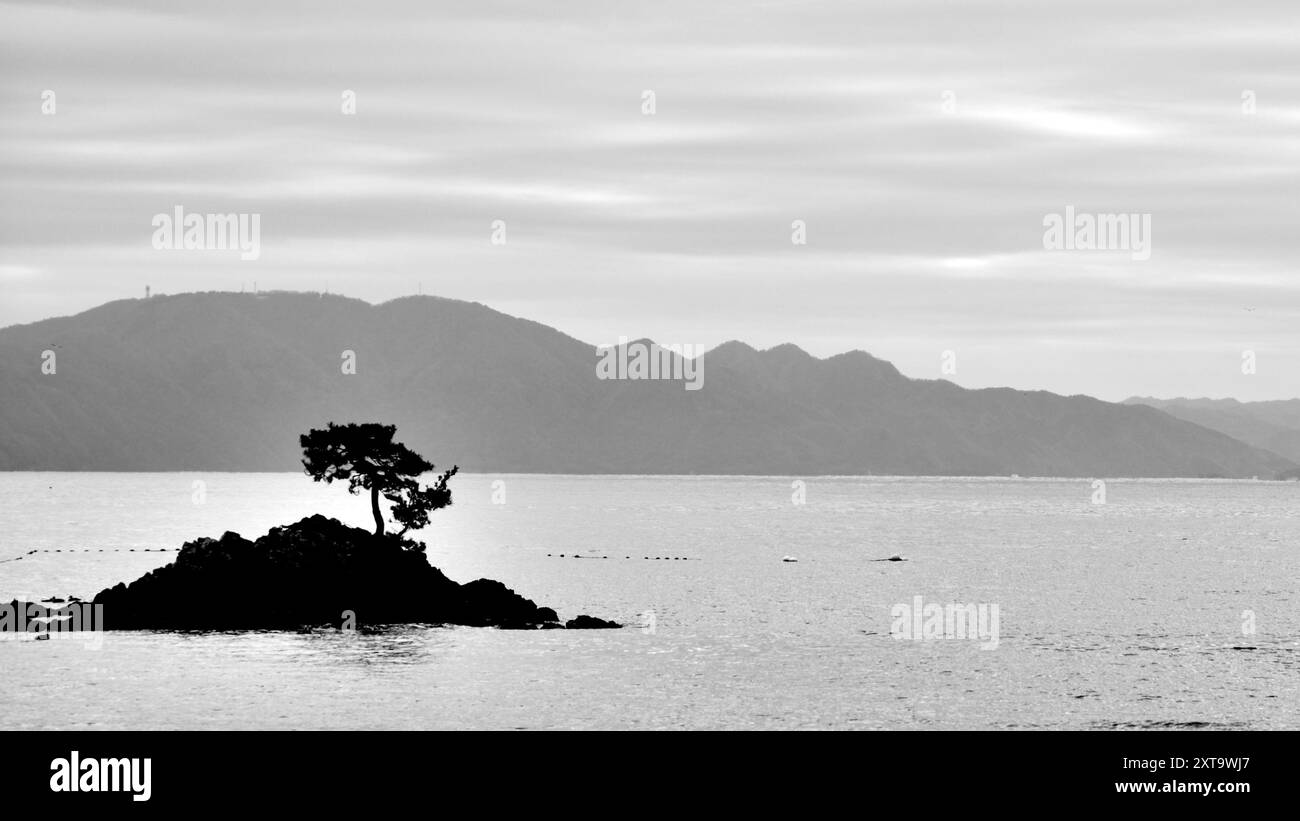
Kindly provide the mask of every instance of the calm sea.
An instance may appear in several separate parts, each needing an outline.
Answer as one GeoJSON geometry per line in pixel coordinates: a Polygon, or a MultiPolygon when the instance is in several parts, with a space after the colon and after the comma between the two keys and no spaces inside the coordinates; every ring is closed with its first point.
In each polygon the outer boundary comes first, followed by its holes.
{"type": "MultiPolygon", "coordinates": [[[[1103,505],[1090,481],[871,477],[808,478],[800,489],[790,478],[461,475],[452,480],[456,502],[423,531],[430,560],[454,579],[495,578],[569,619],[581,612],[623,621],[628,630],[519,632],[463,628],[391,628],[372,633],[109,633],[98,650],[76,641],[0,640],[0,728],[1142,728],[1300,728],[1300,485],[1287,482],[1107,481],[1103,505]],[[971,638],[895,639],[894,606],[912,604],[998,606],[998,644],[971,638]],[[910,561],[880,562],[895,553],[910,561]]],[[[0,566],[0,599],[90,594],[170,561],[182,541],[232,530],[251,538],[317,511],[368,527],[367,501],[293,474],[176,474],[0,473],[0,559],[42,551],[0,566]]]]}

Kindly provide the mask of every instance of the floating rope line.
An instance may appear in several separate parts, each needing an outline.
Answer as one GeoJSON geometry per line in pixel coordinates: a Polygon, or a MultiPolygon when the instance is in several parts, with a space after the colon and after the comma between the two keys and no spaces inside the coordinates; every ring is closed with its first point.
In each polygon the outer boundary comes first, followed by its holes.
{"type": "Polygon", "coordinates": [[[115,552],[178,552],[176,548],[163,548],[123,549],[119,548],[111,549],[100,549],[82,548],[80,549],[34,549],[20,555],[6,559],[0,559],[0,563],[7,563],[21,560],[28,556],[39,553],[72,553],[115,552]]]}
{"type": "MultiPolygon", "coordinates": [[[[555,558],[596,559],[609,559],[611,556],[603,555],[561,554],[555,554],[547,553],[546,556],[555,558]]],[[[690,557],[658,556],[642,556],[642,560],[686,561],[699,560],[694,558],[690,557]]],[[[629,556],[625,555],[624,559],[635,559],[635,556],[629,556]]]]}

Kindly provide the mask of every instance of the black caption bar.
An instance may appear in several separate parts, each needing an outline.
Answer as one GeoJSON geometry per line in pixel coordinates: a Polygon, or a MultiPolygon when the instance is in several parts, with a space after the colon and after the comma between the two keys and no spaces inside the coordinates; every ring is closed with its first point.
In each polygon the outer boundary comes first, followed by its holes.
{"type": "Polygon", "coordinates": [[[1236,810],[1248,803],[1285,800],[1292,794],[1298,737],[1296,733],[1101,732],[1083,733],[943,732],[815,733],[464,733],[280,732],[166,733],[10,732],[0,750],[0,792],[9,810],[139,813],[180,810],[250,809],[274,806],[338,810],[343,804],[465,800],[490,803],[494,811],[552,806],[558,797],[594,808],[676,806],[687,790],[704,800],[765,806],[774,801],[790,802],[805,811],[851,800],[856,807],[892,796],[928,809],[992,802],[1004,807],[1042,807],[1045,800],[1073,806],[1186,806],[1191,801],[1216,810],[1236,810]]]}

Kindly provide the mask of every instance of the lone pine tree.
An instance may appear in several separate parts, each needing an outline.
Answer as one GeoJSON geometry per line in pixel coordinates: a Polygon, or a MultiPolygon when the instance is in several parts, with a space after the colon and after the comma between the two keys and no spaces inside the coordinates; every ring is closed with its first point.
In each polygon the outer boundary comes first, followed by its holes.
{"type": "Polygon", "coordinates": [[[304,456],[302,463],[306,472],[317,482],[348,481],[350,493],[358,493],[362,488],[369,489],[377,536],[385,535],[385,523],[379,500],[382,495],[392,503],[392,517],[403,527],[398,536],[427,524],[431,512],[450,505],[452,501],[447,482],[458,470],[457,465],[444,472],[429,486],[422,486],[418,476],[434,470],[434,465],[393,438],[397,426],[374,423],[352,423],[340,425],[330,422],[325,429],[314,429],[299,437],[304,456]]]}

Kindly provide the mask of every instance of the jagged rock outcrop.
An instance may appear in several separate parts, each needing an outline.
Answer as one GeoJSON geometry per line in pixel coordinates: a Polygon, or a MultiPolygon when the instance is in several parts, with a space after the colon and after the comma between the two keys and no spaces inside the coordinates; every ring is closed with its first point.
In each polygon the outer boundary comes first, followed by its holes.
{"type": "MultiPolygon", "coordinates": [[[[253,542],[229,531],[218,539],[203,538],[184,544],[175,561],[132,582],[101,591],[92,602],[103,606],[105,629],[228,630],[413,623],[466,625],[518,629],[558,628],[563,626],[554,609],[541,607],[494,580],[482,579],[459,585],[427,562],[422,545],[391,535],[379,536],[319,515],[274,529],[253,542]]],[[[583,615],[567,623],[569,628],[612,624],[583,615]]]]}

